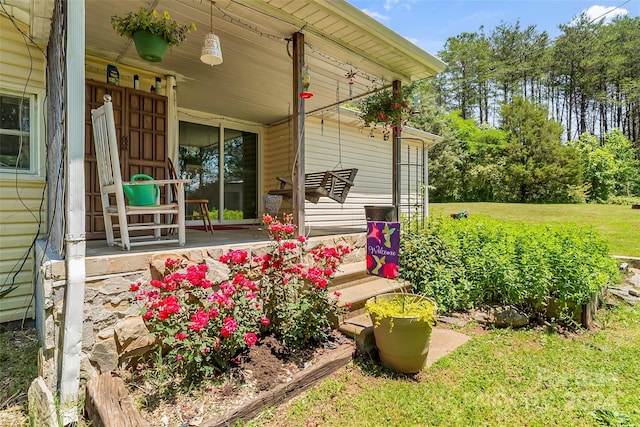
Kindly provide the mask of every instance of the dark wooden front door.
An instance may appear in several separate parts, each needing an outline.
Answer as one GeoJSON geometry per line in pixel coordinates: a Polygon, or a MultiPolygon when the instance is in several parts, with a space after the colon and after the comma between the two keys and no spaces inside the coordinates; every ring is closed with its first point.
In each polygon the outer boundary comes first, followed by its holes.
{"type": "Polygon", "coordinates": [[[91,110],[102,105],[105,93],[111,95],[116,125],[116,132],[120,149],[120,163],[123,180],[128,181],[133,175],[142,173],[157,179],[166,179],[168,162],[167,141],[167,97],[95,81],[87,79],[85,87],[85,150],[86,234],[87,239],[105,239],[100,191],[91,123],[91,110]]]}

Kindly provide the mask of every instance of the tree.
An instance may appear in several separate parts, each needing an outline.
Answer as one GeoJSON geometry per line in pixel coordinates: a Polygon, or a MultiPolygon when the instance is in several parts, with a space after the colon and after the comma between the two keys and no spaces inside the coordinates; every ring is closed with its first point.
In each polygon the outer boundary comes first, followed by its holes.
{"type": "Polygon", "coordinates": [[[464,32],[457,36],[449,38],[445,44],[445,50],[438,53],[448,65],[447,69],[440,78],[440,89],[442,94],[446,94],[446,102],[461,112],[461,117],[465,119],[476,117],[482,122],[488,120],[489,88],[488,81],[491,58],[489,43],[481,28],[480,34],[464,32]]]}
{"type": "Polygon", "coordinates": [[[633,149],[629,140],[624,136],[620,130],[616,129],[606,134],[604,142],[601,144],[597,137],[588,133],[582,134],[578,140],[571,143],[581,153],[584,172],[584,178],[590,187],[589,194],[589,201],[607,201],[610,197],[615,195],[628,197],[640,194],[640,162],[634,158],[633,149]]]}
{"type": "Polygon", "coordinates": [[[512,103],[503,106],[501,112],[503,122],[502,128],[508,135],[508,142],[506,146],[505,186],[509,189],[511,196],[509,201],[526,202],[552,202],[571,201],[571,195],[574,189],[580,186],[582,177],[580,159],[574,148],[561,145],[562,125],[548,118],[547,108],[533,103],[520,97],[515,97],[512,103]]]}
{"type": "Polygon", "coordinates": [[[503,22],[492,31],[490,38],[494,68],[493,79],[502,94],[502,103],[509,103],[514,96],[522,96],[533,99],[539,88],[542,75],[544,68],[541,64],[545,55],[548,38],[547,32],[538,33],[535,26],[530,26],[521,31],[519,20],[514,25],[503,22]]]}

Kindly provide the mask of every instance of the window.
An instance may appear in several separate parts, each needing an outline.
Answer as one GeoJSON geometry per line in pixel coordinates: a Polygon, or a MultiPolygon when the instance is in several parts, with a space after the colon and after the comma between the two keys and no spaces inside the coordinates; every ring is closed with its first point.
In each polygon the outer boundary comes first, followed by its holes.
{"type": "MultiPolygon", "coordinates": [[[[208,199],[213,220],[230,221],[251,220],[257,218],[258,182],[258,134],[250,132],[181,121],[179,135],[179,161],[178,166],[180,177],[193,180],[186,187],[186,199],[208,199]]],[[[197,214],[193,207],[187,206],[187,213],[197,214]]]]}
{"type": "Polygon", "coordinates": [[[31,132],[33,99],[31,98],[0,93],[0,169],[7,169],[25,172],[32,172],[35,158],[34,149],[31,132]]]}

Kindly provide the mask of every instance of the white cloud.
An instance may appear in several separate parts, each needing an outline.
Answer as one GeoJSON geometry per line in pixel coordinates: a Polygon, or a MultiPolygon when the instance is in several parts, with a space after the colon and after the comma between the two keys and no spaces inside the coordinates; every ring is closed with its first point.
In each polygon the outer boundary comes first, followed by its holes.
{"type": "Polygon", "coordinates": [[[383,8],[388,11],[392,9],[399,1],[400,0],[385,0],[383,8]]]}
{"type": "Polygon", "coordinates": [[[389,20],[389,16],[381,14],[379,12],[367,9],[362,9],[362,12],[379,21],[385,21],[389,20]]]}
{"type": "Polygon", "coordinates": [[[615,17],[627,15],[628,13],[627,9],[618,8],[611,6],[594,5],[585,10],[584,12],[590,21],[600,20],[604,20],[605,23],[607,23],[614,19],[615,17]]]}
{"type": "Polygon", "coordinates": [[[387,11],[388,11],[396,7],[397,5],[402,7],[403,9],[407,10],[411,10],[413,5],[414,4],[419,0],[384,0],[383,8],[387,11]]]}

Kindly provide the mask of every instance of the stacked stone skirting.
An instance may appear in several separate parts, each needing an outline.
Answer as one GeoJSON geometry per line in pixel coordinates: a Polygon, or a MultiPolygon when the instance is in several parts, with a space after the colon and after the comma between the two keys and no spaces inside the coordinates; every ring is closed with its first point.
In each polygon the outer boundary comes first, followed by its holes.
{"type": "MultiPolygon", "coordinates": [[[[84,306],[81,365],[81,379],[85,382],[98,375],[128,364],[146,353],[155,342],[141,318],[138,307],[130,303],[134,295],[130,288],[131,283],[140,282],[147,283],[152,279],[161,279],[165,272],[164,262],[168,258],[180,258],[194,264],[205,264],[209,266],[208,279],[215,283],[227,280],[229,272],[227,266],[216,260],[231,249],[245,249],[253,256],[264,254],[269,242],[260,243],[168,250],[140,253],[128,253],[86,258],[86,280],[84,306]]],[[[60,330],[64,311],[64,294],[66,285],[65,260],[45,259],[36,273],[36,318],[41,346],[39,358],[39,374],[51,390],[56,390],[57,379],[58,349],[62,347],[60,330]]],[[[366,251],[366,237],[364,233],[320,237],[310,239],[309,248],[321,243],[327,246],[348,245],[355,249],[343,259],[345,264],[364,261],[366,251]]],[[[36,259],[44,258],[40,250],[36,259]]]]}

